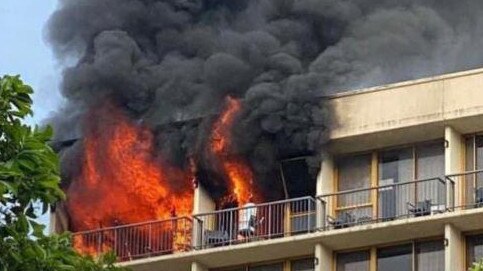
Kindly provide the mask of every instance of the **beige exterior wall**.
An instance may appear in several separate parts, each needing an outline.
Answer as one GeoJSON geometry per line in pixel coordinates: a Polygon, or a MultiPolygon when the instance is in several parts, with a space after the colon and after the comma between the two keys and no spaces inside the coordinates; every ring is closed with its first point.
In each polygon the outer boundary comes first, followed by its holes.
{"type": "Polygon", "coordinates": [[[465,245],[464,238],[460,230],[451,224],[445,225],[445,240],[446,244],[445,251],[445,271],[461,270],[465,270],[465,266],[464,255],[465,245]]]}
{"type": "MultiPolygon", "coordinates": [[[[464,139],[462,135],[451,126],[447,126],[445,129],[445,140],[446,144],[445,153],[445,175],[455,174],[459,173],[464,172],[464,139]]],[[[454,188],[454,202],[455,206],[459,206],[463,205],[463,185],[459,183],[455,183],[454,188]]],[[[448,198],[452,193],[450,188],[452,187],[448,186],[448,198]]]]}
{"type": "MultiPolygon", "coordinates": [[[[199,184],[195,189],[194,194],[193,215],[200,214],[212,211],[216,209],[215,203],[205,189],[199,184]]],[[[200,246],[202,244],[198,244],[201,239],[200,233],[201,233],[200,225],[195,221],[193,221],[194,225],[193,226],[193,230],[192,245],[196,247],[200,246]]]]}
{"type": "Polygon", "coordinates": [[[315,271],[332,271],[333,269],[333,251],[329,248],[320,243],[315,245],[315,263],[316,263],[315,267],[315,271]]]}
{"type": "Polygon", "coordinates": [[[198,185],[194,192],[193,214],[199,214],[207,212],[214,211],[215,209],[215,203],[205,189],[200,185],[198,185]]]}
{"type": "Polygon", "coordinates": [[[332,110],[333,126],[330,137],[332,142],[330,148],[336,153],[357,151],[369,148],[377,148],[444,137],[444,125],[451,125],[462,134],[466,133],[483,130],[483,123],[481,119],[483,112],[483,69],[479,69],[436,77],[400,83],[391,85],[344,93],[328,97],[328,104],[332,110]]]}
{"type": "Polygon", "coordinates": [[[209,271],[208,268],[207,268],[203,265],[197,262],[193,262],[191,266],[191,271],[209,271]]]}

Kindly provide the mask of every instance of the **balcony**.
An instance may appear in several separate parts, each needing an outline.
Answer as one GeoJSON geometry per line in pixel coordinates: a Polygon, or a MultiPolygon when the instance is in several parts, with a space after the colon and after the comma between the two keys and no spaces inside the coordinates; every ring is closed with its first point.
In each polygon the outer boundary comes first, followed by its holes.
{"type": "Polygon", "coordinates": [[[483,207],[483,170],[476,170],[462,173],[454,174],[446,176],[446,180],[450,182],[459,184],[461,190],[459,194],[460,199],[454,207],[456,209],[463,209],[461,210],[483,207]]]}
{"type": "Polygon", "coordinates": [[[115,227],[106,228],[90,231],[80,232],[73,234],[73,245],[79,252],[94,256],[111,251],[117,256],[119,262],[168,254],[192,250],[191,249],[193,222],[191,218],[185,217],[179,217],[166,220],[148,222],[115,227]]]}
{"type": "Polygon", "coordinates": [[[477,173],[473,172],[439,178],[435,178],[354,190],[345,191],[314,197],[305,197],[259,204],[249,204],[243,207],[219,210],[195,215],[191,217],[183,217],[166,220],[135,224],[76,233],[73,237],[74,246],[82,253],[97,255],[112,250],[117,256],[119,261],[127,261],[170,254],[228,246],[318,232],[329,232],[359,225],[371,224],[415,217],[433,216],[454,210],[455,179],[477,173]]]}
{"type": "Polygon", "coordinates": [[[438,214],[446,212],[452,209],[454,190],[454,183],[450,180],[444,180],[440,178],[427,179],[368,188],[344,191],[317,197],[322,206],[322,226],[323,230],[340,229],[358,225],[390,221],[405,218],[426,216],[438,214]]]}
{"type": "Polygon", "coordinates": [[[195,247],[197,249],[203,249],[222,246],[233,245],[255,241],[265,240],[312,232],[316,230],[316,202],[314,198],[310,197],[304,197],[302,198],[292,199],[260,204],[253,204],[238,208],[226,209],[194,216],[197,224],[198,238],[195,247]]]}

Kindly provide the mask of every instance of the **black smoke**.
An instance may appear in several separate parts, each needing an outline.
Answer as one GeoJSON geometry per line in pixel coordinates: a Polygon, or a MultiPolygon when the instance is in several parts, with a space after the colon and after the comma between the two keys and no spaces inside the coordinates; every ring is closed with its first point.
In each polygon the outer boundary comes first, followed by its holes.
{"type": "Polygon", "coordinates": [[[477,67],[483,65],[483,15],[483,1],[417,0],[97,0],[60,0],[58,9],[51,17],[48,27],[48,38],[57,57],[65,63],[75,63],[65,68],[61,90],[69,103],[52,119],[59,140],[72,138],[74,132],[82,137],[82,129],[77,126],[88,108],[99,106],[104,99],[114,99],[135,119],[150,125],[157,133],[159,151],[179,166],[186,166],[187,156],[202,158],[213,117],[219,112],[227,95],[243,99],[244,110],[233,132],[236,142],[233,152],[246,158],[254,168],[259,180],[270,180],[281,158],[309,154],[311,163],[316,169],[328,130],[328,113],[322,104],[322,96],[337,92],[477,67]]]}

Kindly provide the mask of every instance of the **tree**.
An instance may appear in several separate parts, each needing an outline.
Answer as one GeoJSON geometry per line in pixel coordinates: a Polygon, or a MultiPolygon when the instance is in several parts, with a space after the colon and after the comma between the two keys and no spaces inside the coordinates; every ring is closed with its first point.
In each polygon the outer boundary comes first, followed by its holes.
{"type": "Polygon", "coordinates": [[[468,270],[471,271],[483,271],[483,260],[482,260],[477,263],[473,263],[473,266],[468,270]]]}
{"type": "Polygon", "coordinates": [[[32,88],[24,84],[18,76],[5,76],[0,78],[0,271],[34,271],[41,270],[45,271],[72,270],[90,271],[105,270],[126,270],[114,266],[115,256],[111,254],[102,256],[95,260],[88,256],[79,255],[73,248],[71,242],[71,237],[68,233],[57,235],[46,236],[44,232],[45,226],[35,221],[37,216],[34,203],[40,202],[42,206],[41,214],[46,214],[49,205],[65,198],[63,191],[59,188],[60,180],[59,160],[55,152],[49,147],[48,143],[52,135],[52,129],[48,127],[42,129],[37,127],[33,128],[25,124],[25,118],[33,114],[31,107],[32,103],[31,96],[33,92],[32,88]]]}

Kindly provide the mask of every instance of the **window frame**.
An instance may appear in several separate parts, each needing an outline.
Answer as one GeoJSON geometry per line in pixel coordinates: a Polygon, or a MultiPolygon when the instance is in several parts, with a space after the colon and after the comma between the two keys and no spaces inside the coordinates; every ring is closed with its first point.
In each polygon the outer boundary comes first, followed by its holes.
{"type": "MultiPolygon", "coordinates": [[[[445,138],[439,138],[437,139],[423,141],[415,143],[411,143],[364,151],[344,154],[336,157],[335,159],[333,180],[332,181],[333,193],[344,192],[338,188],[340,188],[340,162],[348,157],[352,157],[366,155],[371,155],[371,161],[369,167],[369,185],[368,189],[372,189],[370,200],[370,204],[367,206],[372,208],[372,217],[375,218],[378,216],[378,189],[373,189],[380,186],[379,180],[380,160],[381,153],[388,151],[393,151],[402,149],[411,148],[412,152],[412,180],[408,181],[413,181],[418,180],[418,147],[434,144],[441,144],[443,151],[445,150],[445,138]]],[[[329,214],[332,216],[336,216],[336,214],[345,208],[338,208],[337,198],[336,196],[335,202],[329,210],[329,214]]],[[[434,176],[438,178],[443,176],[434,176]]],[[[414,189],[417,190],[417,184],[414,189]]]]}

